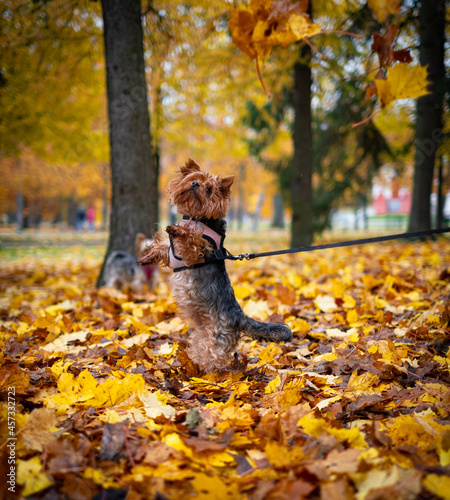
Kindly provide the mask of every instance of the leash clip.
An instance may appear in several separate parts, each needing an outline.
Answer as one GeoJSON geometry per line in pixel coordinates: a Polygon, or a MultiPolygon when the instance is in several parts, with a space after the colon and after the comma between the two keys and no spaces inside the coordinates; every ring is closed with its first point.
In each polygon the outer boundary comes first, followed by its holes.
{"type": "Polygon", "coordinates": [[[243,259],[250,260],[250,254],[247,253],[245,254],[242,253],[237,256],[240,261],[245,260],[243,259]]]}

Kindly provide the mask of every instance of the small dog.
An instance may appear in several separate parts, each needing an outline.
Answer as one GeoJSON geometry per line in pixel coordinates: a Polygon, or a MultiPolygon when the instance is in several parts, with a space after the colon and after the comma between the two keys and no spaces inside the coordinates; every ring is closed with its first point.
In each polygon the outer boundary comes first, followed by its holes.
{"type": "Polygon", "coordinates": [[[170,279],[171,289],[182,316],[191,327],[189,356],[200,368],[207,372],[214,372],[232,368],[235,349],[241,333],[245,332],[254,338],[272,341],[289,341],[293,337],[290,329],[284,325],[257,321],[246,316],[236,300],[225,266],[226,251],[223,246],[226,229],[225,217],[230,201],[230,190],[234,177],[221,177],[202,172],[200,167],[190,158],[180,169],[178,176],[170,181],[168,188],[170,202],[176,206],[178,213],[184,217],[178,224],[169,226],[165,229],[169,236],[169,241],[160,233],[156,233],[152,243],[138,263],[143,265],[160,263],[164,266],[172,266],[174,272],[170,279]]]}
{"type": "MultiPolygon", "coordinates": [[[[148,266],[142,267],[136,264],[136,258],[124,251],[115,251],[110,256],[105,264],[104,279],[105,286],[123,290],[127,285],[135,293],[140,293],[143,289],[145,284],[150,290],[156,286],[158,279],[158,271],[157,266],[148,266]]],[[[136,253],[138,257],[142,257],[147,245],[151,244],[151,240],[147,240],[144,234],[138,233],[136,237],[135,244],[136,253]]]]}

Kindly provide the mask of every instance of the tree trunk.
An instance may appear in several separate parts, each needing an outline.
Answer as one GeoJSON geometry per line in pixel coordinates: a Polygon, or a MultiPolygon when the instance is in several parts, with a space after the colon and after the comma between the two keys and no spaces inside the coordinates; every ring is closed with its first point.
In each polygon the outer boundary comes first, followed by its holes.
{"type": "Polygon", "coordinates": [[[17,231],[20,232],[24,229],[24,211],[25,205],[24,196],[22,191],[23,185],[23,169],[21,159],[17,158],[16,162],[19,173],[20,183],[20,190],[16,196],[16,217],[17,231]]]}
{"type": "Polygon", "coordinates": [[[445,228],[444,213],[444,205],[445,201],[443,191],[444,176],[443,173],[443,157],[442,154],[439,158],[438,175],[437,197],[436,212],[436,227],[440,229],[445,228]]]}
{"type": "MultiPolygon", "coordinates": [[[[161,85],[159,80],[154,93],[154,109],[155,119],[153,123],[153,149],[154,165],[156,178],[159,178],[160,170],[161,148],[161,136],[163,125],[162,126],[163,118],[163,109],[161,95],[161,85]]],[[[158,189],[156,193],[157,198],[156,205],[156,211],[155,217],[156,221],[160,221],[159,193],[158,189]]]]}
{"type": "Polygon", "coordinates": [[[312,210],[312,174],[313,164],[311,118],[311,88],[312,80],[310,64],[311,50],[306,44],[302,44],[300,50],[300,61],[295,64],[294,99],[294,110],[295,114],[293,135],[294,149],[291,186],[292,223],[291,234],[291,247],[311,246],[313,238],[312,210]]]}
{"type": "Polygon", "coordinates": [[[243,229],[244,215],[245,195],[244,184],[246,173],[246,167],[243,163],[239,165],[238,197],[237,217],[237,227],[240,232],[243,229]]]}
{"type": "Polygon", "coordinates": [[[415,161],[412,203],[409,224],[409,231],[431,230],[430,201],[435,162],[436,151],[439,142],[443,141],[442,122],[443,99],[445,80],[444,53],[445,33],[445,0],[422,0],[420,5],[419,18],[420,52],[420,64],[428,66],[430,84],[429,86],[430,94],[418,98],[417,107],[415,141],[415,161]]]}
{"type": "Polygon", "coordinates": [[[261,216],[262,209],[265,197],[265,193],[260,193],[258,200],[253,216],[252,227],[252,231],[255,232],[258,230],[258,226],[261,216]]]}
{"type": "Polygon", "coordinates": [[[108,167],[107,163],[102,162],[101,166],[102,170],[103,183],[102,196],[102,205],[101,226],[101,230],[106,232],[108,224],[108,202],[109,184],[108,167]]]}
{"type": "MultiPolygon", "coordinates": [[[[135,254],[135,237],[139,231],[148,237],[152,236],[157,220],[157,178],[151,146],[150,123],[143,51],[143,41],[140,0],[102,0],[108,105],[110,132],[112,201],[110,217],[110,230],[108,246],[105,263],[111,252],[119,250],[135,254]]],[[[103,267],[96,284],[101,285],[103,281],[103,267]]]]}
{"type": "Polygon", "coordinates": [[[22,192],[18,192],[16,196],[16,215],[17,231],[20,232],[23,230],[24,226],[24,209],[25,207],[24,196],[22,192]]]}
{"type": "Polygon", "coordinates": [[[272,225],[273,228],[284,228],[284,207],[283,198],[281,194],[275,194],[273,198],[273,205],[274,209],[272,225]]]}

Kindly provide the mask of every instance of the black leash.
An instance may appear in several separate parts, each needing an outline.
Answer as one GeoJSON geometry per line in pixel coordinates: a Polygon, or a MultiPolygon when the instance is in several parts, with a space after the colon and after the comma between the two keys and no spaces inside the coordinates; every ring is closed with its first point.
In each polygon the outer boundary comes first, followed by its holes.
{"type": "Polygon", "coordinates": [[[318,250],[342,247],[358,245],[370,243],[375,243],[399,239],[418,238],[442,234],[450,232],[450,228],[444,228],[438,229],[398,234],[347,241],[297,248],[268,252],[245,254],[242,253],[236,256],[225,250],[227,255],[222,258],[233,260],[250,260],[255,258],[286,254],[308,252],[318,250]]]}

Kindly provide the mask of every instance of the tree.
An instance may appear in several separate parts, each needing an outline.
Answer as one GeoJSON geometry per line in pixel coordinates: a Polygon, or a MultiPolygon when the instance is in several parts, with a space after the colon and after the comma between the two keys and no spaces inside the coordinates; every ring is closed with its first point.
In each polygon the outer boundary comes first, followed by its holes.
{"type": "MultiPolygon", "coordinates": [[[[134,254],[135,235],[140,232],[148,236],[153,234],[157,220],[157,176],[151,146],[150,123],[145,72],[140,0],[102,0],[108,107],[108,112],[110,127],[110,141],[112,196],[109,238],[105,261],[113,251],[121,250],[134,254]]],[[[104,271],[102,267],[97,284],[102,284],[104,271]]]]}
{"type": "Polygon", "coordinates": [[[291,178],[291,197],[292,215],[291,238],[291,247],[308,246],[312,244],[313,234],[313,227],[312,178],[313,164],[311,98],[311,89],[312,81],[310,61],[311,57],[311,48],[303,43],[300,49],[300,60],[294,65],[294,110],[295,114],[293,132],[294,151],[291,178]]]}
{"type": "Polygon", "coordinates": [[[419,12],[420,63],[428,67],[430,84],[429,88],[430,93],[419,98],[417,102],[417,108],[415,142],[414,178],[412,202],[409,224],[409,231],[431,230],[430,200],[436,156],[437,143],[443,141],[442,122],[444,89],[445,81],[444,51],[445,35],[445,0],[421,0],[419,12]]]}

